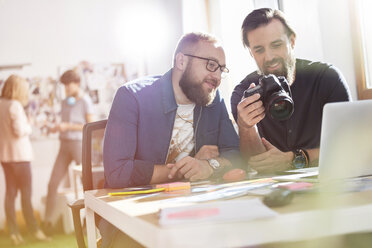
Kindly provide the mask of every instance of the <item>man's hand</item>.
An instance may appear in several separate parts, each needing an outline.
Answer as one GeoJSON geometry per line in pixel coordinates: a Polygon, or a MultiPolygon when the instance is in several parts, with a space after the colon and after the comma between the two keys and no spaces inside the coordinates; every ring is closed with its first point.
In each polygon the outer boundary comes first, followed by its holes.
{"type": "MultiPolygon", "coordinates": [[[[173,179],[180,180],[184,179],[184,175],[182,174],[178,171],[177,171],[176,175],[171,178],[169,176],[170,171],[168,171],[168,179],[173,179]]],[[[166,164],[166,167],[170,170],[176,165],[173,163],[169,163],[171,164],[166,164]]]]}
{"type": "Polygon", "coordinates": [[[180,174],[184,176],[185,179],[189,179],[190,181],[194,181],[208,178],[213,174],[213,170],[212,168],[206,160],[201,160],[188,156],[184,158],[183,158],[177,162],[173,165],[168,163],[167,167],[171,169],[169,175],[167,176],[171,179],[180,174]]]}
{"type": "Polygon", "coordinates": [[[203,145],[200,150],[196,153],[195,158],[198,159],[203,160],[215,158],[219,156],[219,151],[217,146],[213,145],[203,145]]]}
{"type": "MultiPolygon", "coordinates": [[[[253,95],[242,100],[237,106],[237,111],[238,115],[237,122],[239,128],[243,128],[248,129],[253,127],[265,117],[265,109],[262,101],[258,101],[259,97],[261,96],[257,93],[253,95]]],[[[252,83],[249,88],[251,88],[255,87],[255,83],[252,83]]]]}
{"type": "Polygon", "coordinates": [[[69,127],[69,123],[63,122],[62,123],[54,124],[53,126],[49,127],[48,128],[48,133],[62,132],[67,131],[69,127]]]}
{"type": "Polygon", "coordinates": [[[252,157],[248,160],[248,164],[255,170],[262,173],[271,173],[277,171],[282,171],[290,169],[293,156],[293,152],[283,152],[281,151],[264,138],[262,138],[262,142],[264,145],[267,151],[258,155],[252,157]]]}

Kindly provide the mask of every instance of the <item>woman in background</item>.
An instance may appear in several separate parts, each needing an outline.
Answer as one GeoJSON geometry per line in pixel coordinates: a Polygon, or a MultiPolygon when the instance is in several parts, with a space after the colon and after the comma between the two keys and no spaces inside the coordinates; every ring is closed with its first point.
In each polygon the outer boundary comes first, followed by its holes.
{"type": "Polygon", "coordinates": [[[28,102],[28,92],[29,86],[25,79],[15,75],[11,75],[5,82],[1,93],[0,102],[0,159],[4,172],[6,184],[5,206],[5,210],[9,234],[12,242],[17,245],[24,243],[16,222],[15,207],[15,199],[19,188],[21,195],[21,202],[23,214],[29,231],[33,237],[39,240],[45,241],[50,239],[40,230],[34,215],[31,199],[32,188],[31,171],[31,164],[30,162],[33,158],[33,152],[29,136],[32,130],[27,117],[23,108],[28,102]]]}

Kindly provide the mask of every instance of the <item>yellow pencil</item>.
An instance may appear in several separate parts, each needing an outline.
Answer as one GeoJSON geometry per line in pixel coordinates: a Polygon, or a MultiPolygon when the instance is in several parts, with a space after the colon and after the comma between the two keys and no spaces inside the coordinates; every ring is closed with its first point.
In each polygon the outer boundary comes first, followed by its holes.
{"type": "Polygon", "coordinates": [[[145,194],[158,192],[165,191],[165,188],[154,188],[156,189],[142,190],[138,190],[122,192],[112,192],[108,193],[108,195],[113,196],[119,196],[128,195],[141,194],[145,194]]]}
{"type": "Polygon", "coordinates": [[[113,196],[133,195],[136,194],[145,194],[159,192],[166,191],[164,192],[175,191],[190,189],[191,185],[190,182],[171,182],[173,183],[159,184],[155,186],[157,187],[153,189],[143,190],[137,190],[121,192],[114,192],[108,193],[108,195],[113,196]]]}

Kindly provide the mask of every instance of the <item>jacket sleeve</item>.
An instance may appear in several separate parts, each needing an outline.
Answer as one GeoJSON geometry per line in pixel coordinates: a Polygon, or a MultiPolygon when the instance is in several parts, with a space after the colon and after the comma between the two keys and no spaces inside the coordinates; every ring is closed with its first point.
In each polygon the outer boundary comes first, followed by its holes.
{"type": "Polygon", "coordinates": [[[10,112],[11,125],[13,133],[16,137],[21,137],[30,135],[32,131],[32,128],[27,119],[27,117],[22,106],[19,102],[14,101],[11,105],[9,110],[10,112]]]}
{"type": "Polygon", "coordinates": [[[228,114],[223,98],[220,103],[221,115],[220,123],[219,128],[218,145],[221,157],[228,159],[232,163],[233,167],[243,168],[243,161],[240,155],[239,146],[239,138],[237,133],[228,114]]]}
{"type": "Polygon", "coordinates": [[[153,172],[154,166],[151,161],[137,160],[135,158],[137,143],[138,109],[138,102],[132,93],[123,85],[117,92],[112,105],[109,116],[104,138],[103,154],[104,170],[106,187],[113,188],[120,188],[138,185],[148,184],[150,182],[153,172]]]}

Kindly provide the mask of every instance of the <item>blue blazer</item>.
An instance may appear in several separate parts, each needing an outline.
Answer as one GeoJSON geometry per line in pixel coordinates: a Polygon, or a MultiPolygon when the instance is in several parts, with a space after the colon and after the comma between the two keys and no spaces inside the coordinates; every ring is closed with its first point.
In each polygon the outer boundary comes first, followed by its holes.
{"type": "MultiPolygon", "coordinates": [[[[106,188],[119,188],[149,184],[155,164],[165,164],[167,156],[177,109],[177,105],[174,94],[171,80],[172,69],[162,76],[154,76],[140,79],[126,84],[118,89],[111,108],[105,133],[103,152],[103,156],[106,188]]],[[[194,118],[195,154],[204,145],[215,145],[219,147],[220,156],[225,158],[234,163],[235,158],[239,157],[239,138],[228,115],[224,101],[218,91],[212,104],[206,107],[196,106],[194,110],[194,118]]]]}

